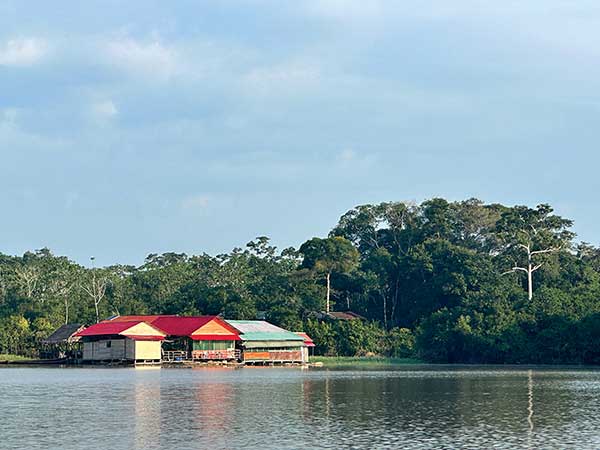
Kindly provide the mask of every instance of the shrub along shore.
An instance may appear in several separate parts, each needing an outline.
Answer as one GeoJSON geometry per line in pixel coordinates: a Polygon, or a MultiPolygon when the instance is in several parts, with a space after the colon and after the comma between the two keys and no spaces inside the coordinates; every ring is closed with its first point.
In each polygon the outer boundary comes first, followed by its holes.
{"type": "Polygon", "coordinates": [[[46,248],[15,256],[0,254],[0,353],[37,357],[38,343],[63,323],[91,324],[116,314],[142,314],[221,315],[228,319],[250,319],[263,318],[286,329],[306,332],[314,339],[316,355],[337,356],[361,356],[374,354],[392,358],[410,358],[439,363],[545,364],[600,364],[600,248],[575,239],[571,220],[557,215],[549,205],[511,206],[485,203],[475,199],[453,202],[438,198],[418,204],[394,202],[358,206],[343,214],[328,236],[311,238],[299,247],[277,250],[264,235],[223,255],[169,253],[149,255],[139,267],[119,264],[88,269],[64,256],[56,256],[46,248]],[[364,319],[345,321],[329,317],[324,311],[352,311],[364,319]]]}
{"type": "Polygon", "coordinates": [[[350,366],[354,367],[375,366],[411,365],[412,364],[422,364],[425,362],[415,358],[396,358],[372,356],[358,357],[342,357],[338,356],[334,357],[320,356],[313,356],[309,359],[311,363],[322,363],[325,367],[336,366],[350,366]]]}
{"type": "Polygon", "coordinates": [[[20,355],[4,354],[0,354],[0,363],[21,362],[31,361],[31,358],[25,357],[20,355]]]}

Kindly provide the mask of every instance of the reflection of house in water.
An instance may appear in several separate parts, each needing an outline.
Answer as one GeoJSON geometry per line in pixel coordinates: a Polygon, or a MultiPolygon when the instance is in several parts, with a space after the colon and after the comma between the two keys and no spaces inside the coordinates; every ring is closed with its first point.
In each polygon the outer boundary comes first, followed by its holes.
{"type": "Polygon", "coordinates": [[[135,409],[133,414],[135,422],[133,437],[133,448],[137,450],[143,450],[154,448],[157,444],[157,436],[160,440],[161,432],[161,384],[159,378],[148,377],[149,371],[160,370],[160,367],[152,367],[147,366],[135,369],[134,400],[135,409]]]}
{"type": "Polygon", "coordinates": [[[226,437],[230,430],[232,421],[234,405],[235,389],[233,381],[226,381],[226,377],[227,373],[231,373],[232,369],[219,367],[201,369],[206,375],[204,383],[193,385],[195,402],[194,403],[194,415],[196,422],[196,427],[202,430],[203,437],[208,439],[208,442],[217,442],[226,437]]]}

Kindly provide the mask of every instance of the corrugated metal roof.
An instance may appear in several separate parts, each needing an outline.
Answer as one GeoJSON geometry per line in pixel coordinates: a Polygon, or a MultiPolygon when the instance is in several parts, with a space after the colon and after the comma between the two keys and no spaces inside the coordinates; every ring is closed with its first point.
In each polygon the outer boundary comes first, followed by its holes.
{"type": "Polygon", "coordinates": [[[270,348],[299,348],[303,346],[303,341],[299,340],[298,341],[286,340],[268,340],[262,341],[256,340],[249,340],[243,343],[244,348],[252,349],[261,348],[267,349],[270,348]]]}
{"type": "Polygon", "coordinates": [[[167,317],[179,317],[176,315],[127,315],[123,316],[115,316],[102,322],[122,322],[143,321],[149,323],[153,323],[156,319],[167,317]]]}
{"type": "Polygon", "coordinates": [[[91,326],[77,333],[76,336],[84,337],[89,336],[123,335],[127,336],[126,331],[141,323],[145,323],[149,327],[153,328],[157,331],[154,336],[163,338],[164,333],[149,324],[142,321],[122,322],[114,322],[101,322],[91,326]]]}
{"type": "Polygon", "coordinates": [[[74,324],[65,324],[60,327],[55,331],[47,338],[41,341],[44,344],[55,344],[69,342],[78,340],[78,337],[74,336],[77,332],[82,330],[84,326],[80,324],[72,323],[74,324]]]}
{"type": "MultiPolygon", "coordinates": [[[[166,315],[133,315],[129,316],[120,316],[105,322],[120,322],[143,321],[163,331],[168,335],[174,337],[186,337],[188,336],[193,338],[192,334],[200,328],[214,320],[233,333],[237,336],[237,330],[217,316],[212,315],[202,316],[188,316],[166,315]]],[[[233,338],[229,337],[226,339],[230,340],[233,338]]]]}
{"type": "Polygon", "coordinates": [[[242,341],[269,341],[273,340],[284,341],[294,341],[303,340],[303,338],[294,333],[276,326],[265,321],[256,321],[244,320],[240,321],[236,320],[227,320],[226,322],[242,333],[241,337],[242,341]]]}
{"type": "Polygon", "coordinates": [[[365,318],[364,317],[358,314],[351,311],[342,312],[338,311],[336,312],[330,312],[325,314],[329,316],[330,317],[339,320],[352,320],[359,319],[363,320],[365,318]]]}
{"type": "Polygon", "coordinates": [[[167,335],[181,337],[190,336],[195,331],[215,318],[217,316],[190,316],[186,317],[170,316],[164,316],[156,319],[152,322],[152,325],[164,331],[167,335]]]}
{"type": "Polygon", "coordinates": [[[303,337],[305,346],[309,347],[313,347],[315,346],[314,342],[306,333],[302,332],[296,332],[294,333],[302,337],[303,337]]]}

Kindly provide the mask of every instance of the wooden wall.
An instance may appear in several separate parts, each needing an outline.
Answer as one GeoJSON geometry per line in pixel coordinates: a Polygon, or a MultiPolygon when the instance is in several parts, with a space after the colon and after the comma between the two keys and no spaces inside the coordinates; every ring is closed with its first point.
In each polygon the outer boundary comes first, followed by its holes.
{"type": "Polygon", "coordinates": [[[83,343],[83,360],[92,361],[121,360],[161,360],[161,341],[137,341],[127,338],[125,339],[109,339],[83,343]],[[106,346],[110,341],[110,347],[106,346]]]}
{"type": "MultiPolygon", "coordinates": [[[[105,360],[115,360],[128,359],[126,355],[127,355],[126,339],[105,339],[107,340],[102,340],[90,342],[84,342],[83,355],[84,360],[98,361],[105,360]]],[[[131,341],[129,347],[133,348],[131,341]]]]}
{"type": "Polygon", "coordinates": [[[303,362],[302,350],[268,350],[260,351],[244,350],[243,355],[244,361],[280,361],[299,362],[303,362]]]}
{"type": "Polygon", "coordinates": [[[161,360],[161,341],[135,341],[135,359],[140,360],[140,359],[147,360],[161,360]]]}

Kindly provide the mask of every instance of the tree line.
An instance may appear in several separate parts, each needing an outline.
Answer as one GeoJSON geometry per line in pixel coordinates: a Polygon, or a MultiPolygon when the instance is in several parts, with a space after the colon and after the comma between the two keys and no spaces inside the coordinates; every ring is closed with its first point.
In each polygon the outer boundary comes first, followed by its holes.
{"type": "Polygon", "coordinates": [[[476,198],[454,203],[437,197],[419,204],[393,202],[358,206],[343,215],[328,236],[311,238],[298,248],[276,249],[264,235],[223,255],[189,255],[181,253],[149,254],[141,266],[120,265],[86,268],[45,248],[18,256],[0,254],[0,353],[33,354],[38,340],[63,323],[77,322],[89,324],[117,314],[219,314],[230,319],[254,319],[260,316],[287,329],[309,332],[317,344],[316,352],[329,355],[357,355],[380,354],[404,357],[411,356],[434,362],[543,363],[600,364],[600,248],[575,240],[571,221],[556,215],[548,204],[532,207],[486,204],[476,198]],[[347,322],[327,320],[324,312],[352,310],[366,319],[347,322]]]}

